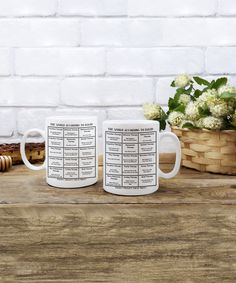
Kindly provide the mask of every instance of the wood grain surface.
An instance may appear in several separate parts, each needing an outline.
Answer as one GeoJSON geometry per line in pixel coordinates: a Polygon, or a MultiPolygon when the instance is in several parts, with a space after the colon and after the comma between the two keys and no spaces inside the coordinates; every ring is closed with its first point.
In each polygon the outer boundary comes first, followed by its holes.
{"type": "MultiPolygon", "coordinates": [[[[180,173],[177,177],[168,180],[160,179],[160,189],[155,193],[150,195],[138,197],[128,196],[119,196],[105,193],[102,186],[102,167],[99,168],[99,181],[93,186],[77,189],[62,189],[51,187],[46,184],[45,175],[45,171],[32,171],[21,165],[14,167],[10,172],[4,173],[0,173],[0,203],[5,204],[25,203],[28,204],[88,204],[93,203],[97,204],[118,203],[160,203],[209,203],[236,204],[236,176],[217,175],[208,173],[202,173],[193,170],[182,168],[180,173]]],[[[168,164],[162,164],[162,169],[169,170],[172,165],[168,164]]]]}
{"type": "MultiPolygon", "coordinates": [[[[176,178],[169,180],[161,180],[159,191],[149,196],[133,197],[114,196],[103,191],[101,176],[97,185],[81,189],[66,190],[50,187],[45,183],[44,172],[33,172],[28,170],[23,166],[18,166],[6,173],[0,173],[0,282],[116,282],[127,283],[182,282],[186,283],[201,282],[236,282],[236,177],[208,174],[182,168],[180,173],[176,178]]],[[[172,166],[167,161],[161,166],[166,170],[172,166]]]]}

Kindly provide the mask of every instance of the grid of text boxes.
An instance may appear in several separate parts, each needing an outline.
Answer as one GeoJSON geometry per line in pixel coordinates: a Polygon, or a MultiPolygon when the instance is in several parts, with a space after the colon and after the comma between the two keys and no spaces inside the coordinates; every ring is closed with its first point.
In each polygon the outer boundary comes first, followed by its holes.
{"type": "Polygon", "coordinates": [[[95,125],[90,127],[48,127],[48,178],[69,179],[77,179],[92,178],[96,177],[96,129],[95,125]]]}
{"type": "Polygon", "coordinates": [[[105,153],[106,157],[105,164],[105,181],[107,186],[124,187],[144,187],[155,186],[157,181],[157,170],[156,166],[157,160],[157,134],[155,131],[133,132],[124,132],[106,131],[105,138],[105,153]]]}

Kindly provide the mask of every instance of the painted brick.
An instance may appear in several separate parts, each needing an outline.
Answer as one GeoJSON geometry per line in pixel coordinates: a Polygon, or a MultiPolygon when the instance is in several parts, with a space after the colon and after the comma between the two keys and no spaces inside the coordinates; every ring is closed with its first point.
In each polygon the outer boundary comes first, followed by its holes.
{"type": "Polygon", "coordinates": [[[139,105],[147,101],[152,101],[153,97],[153,84],[151,79],[115,79],[111,78],[107,79],[98,78],[94,79],[89,78],[81,79],[67,79],[62,82],[61,89],[61,99],[63,103],[67,105],[88,106],[92,106],[127,105],[139,105]]]}
{"type": "Polygon", "coordinates": [[[164,17],[165,16],[204,16],[215,15],[217,8],[217,0],[175,0],[173,3],[173,0],[128,0],[128,15],[133,16],[160,16],[164,17]]]}
{"type": "Polygon", "coordinates": [[[81,0],[60,0],[59,3],[59,14],[64,15],[71,15],[92,16],[117,16],[126,15],[127,13],[127,0],[85,0],[87,1],[81,0]]]}
{"type": "MultiPolygon", "coordinates": [[[[18,111],[17,116],[17,129],[19,134],[24,134],[27,130],[35,128],[43,130],[45,129],[45,121],[47,117],[52,116],[53,116],[54,112],[52,109],[22,109],[18,111]]],[[[34,134],[31,135],[34,136],[34,134]]]]}
{"type": "Polygon", "coordinates": [[[59,88],[57,80],[45,79],[21,79],[23,78],[14,79],[8,78],[10,79],[0,79],[0,105],[3,106],[57,106],[59,102],[59,88]]]}
{"type": "Polygon", "coordinates": [[[111,120],[122,120],[129,119],[136,120],[140,120],[144,119],[143,111],[141,107],[137,108],[131,107],[122,108],[124,107],[120,108],[110,108],[107,110],[108,114],[108,119],[111,120]]]}
{"type": "Polygon", "coordinates": [[[224,15],[229,16],[236,15],[236,9],[235,0],[219,0],[218,11],[218,12],[220,15],[224,15]]]}
{"type": "Polygon", "coordinates": [[[88,46],[106,46],[129,47],[144,47],[167,46],[209,46],[236,45],[236,37],[234,36],[236,27],[236,18],[195,18],[177,18],[155,19],[92,19],[84,20],[81,24],[81,45],[88,46]]]}
{"type": "Polygon", "coordinates": [[[14,110],[10,109],[5,109],[1,108],[0,111],[0,122],[1,120],[0,127],[0,136],[7,137],[11,137],[13,134],[15,127],[15,123],[16,123],[15,119],[15,115],[14,110]]]}
{"type": "Polygon", "coordinates": [[[55,14],[57,5],[57,1],[55,0],[20,0],[0,0],[0,16],[6,17],[7,16],[50,16],[55,14]]]}
{"type": "Polygon", "coordinates": [[[9,49],[1,48],[0,49],[0,75],[4,75],[2,76],[9,75],[11,72],[11,58],[10,51],[9,49]]]}
{"type": "Polygon", "coordinates": [[[78,20],[72,19],[47,19],[39,18],[37,19],[0,19],[0,46],[21,47],[31,47],[64,46],[78,46],[80,40],[79,37],[79,24],[78,20]]]}
{"type": "Polygon", "coordinates": [[[117,75],[167,75],[192,72],[193,73],[201,73],[204,69],[204,54],[202,50],[195,48],[173,48],[145,49],[113,49],[108,52],[107,61],[107,70],[108,74],[117,75]]]}
{"type": "Polygon", "coordinates": [[[206,71],[212,74],[220,74],[225,73],[232,74],[236,74],[236,47],[226,47],[222,48],[218,47],[212,47],[207,49],[206,56],[206,71]]]}
{"type": "Polygon", "coordinates": [[[16,50],[15,58],[15,62],[16,74],[25,76],[30,75],[43,76],[78,75],[99,75],[104,74],[105,70],[105,54],[103,49],[77,48],[68,48],[54,49],[46,48],[40,49],[36,48],[32,49],[31,48],[27,49],[20,49],[16,50]]]}
{"type": "Polygon", "coordinates": [[[173,97],[175,93],[175,88],[172,88],[170,85],[174,78],[173,77],[171,78],[159,78],[156,85],[156,102],[162,105],[167,105],[169,97],[173,97]]]}

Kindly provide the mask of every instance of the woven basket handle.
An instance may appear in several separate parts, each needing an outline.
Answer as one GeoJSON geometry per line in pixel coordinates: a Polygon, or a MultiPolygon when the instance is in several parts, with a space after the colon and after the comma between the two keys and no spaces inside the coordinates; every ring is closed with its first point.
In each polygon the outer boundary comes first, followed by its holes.
{"type": "Polygon", "coordinates": [[[41,170],[46,168],[46,158],[44,162],[41,166],[35,166],[30,163],[27,158],[25,151],[25,146],[26,140],[28,136],[31,132],[35,132],[38,133],[46,140],[44,131],[37,129],[33,129],[26,131],[21,141],[20,148],[21,156],[24,163],[29,169],[37,171],[37,170],[41,170]]]}
{"type": "Polygon", "coordinates": [[[161,140],[167,137],[171,138],[173,141],[176,147],[176,159],[174,167],[172,171],[168,173],[165,173],[159,169],[159,176],[164,178],[167,179],[171,178],[175,176],[176,176],[179,171],[181,162],[181,147],[180,142],[177,136],[174,134],[170,132],[163,132],[165,133],[160,133],[160,137],[159,140],[161,143],[161,140]]]}

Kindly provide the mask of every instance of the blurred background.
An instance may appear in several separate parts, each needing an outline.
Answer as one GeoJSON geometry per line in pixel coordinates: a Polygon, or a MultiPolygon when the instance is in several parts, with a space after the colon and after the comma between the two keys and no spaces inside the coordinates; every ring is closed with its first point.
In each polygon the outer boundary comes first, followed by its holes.
{"type": "MultiPolygon", "coordinates": [[[[175,93],[169,86],[175,75],[182,73],[197,74],[208,77],[227,75],[236,86],[236,0],[230,0],[38,0],[0,0],[0,143],[19,142],[21,136],[28,128],[44,128],[45,117],[53,115],[85,114],[98,116],[100,125],[106,119],[143,119],[142,104],[146,102],[156,102],[166,106],[169,97],[175,93]]],[[[101,142],[101,126],[100,128],[100,144],[101,142]]]]}

